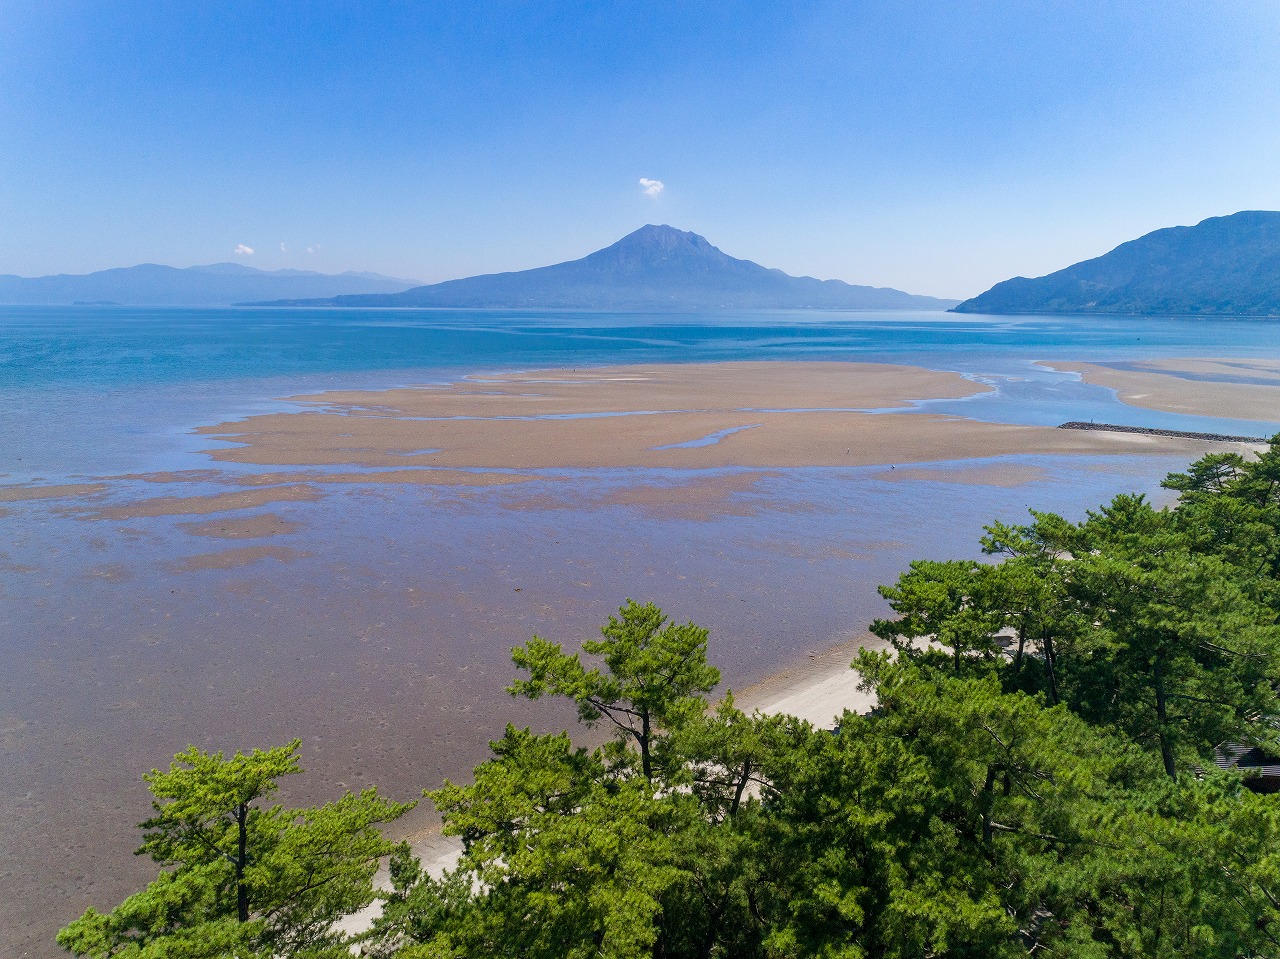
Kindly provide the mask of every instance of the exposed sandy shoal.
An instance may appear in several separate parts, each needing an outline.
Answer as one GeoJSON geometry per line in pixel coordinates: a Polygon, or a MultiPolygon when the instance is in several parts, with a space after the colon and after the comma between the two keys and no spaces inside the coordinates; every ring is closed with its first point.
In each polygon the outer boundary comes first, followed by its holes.
{"type": "Polygon", "coordinates": [[[1156,359],[1141,362],[1137,365],[1154,370],[1161,371],[1182,372],[1207,375],[1211,377],[1246,377],[1250,379],[1265,380],[1280,386],[1280,360],[1265,359],[1205,358],[1178,358],[1174,359],[1156,359]]]}
{"type": "Polygon", "coordinates": [[[508,472],[486,472],[431,468],[394,468],[368,472],[300,471],[242,474],[229,473],[216,470],[193,470],[121,475],[118,479],[161,484],[179,484],[191,482],[202,482],[254,487],[309,483],[352,484],[403,484],[445,486],[498,486],[529,482],[534,476],[508,472]]]}
{"type": "Polygon", "coordinates": [[[158,497],[96,511],[90,518],[115,520],[176,515],[194,515],[255,508],[274,502],[307,501],[319,499],[322,495],[314,486],[297,484],[187,497],[158,497]]]}
{"type": "Polygon", "coordinates": [[[300,524],[284,519],[277,515],[268,513],[243,517],[223,518],[201,522],[191,522],[177,524],[192,535],[230,539],[245,539],[262,538],[291,533],[297,530],[300,524]]]}
{"type": "Polygon", "coordinates": [[[1085,382],[1114,389],[1122,402],[1134,406],[1183,414],[1274,422],[1280,421],[1280,362],[1262,360],[1193,359],[1161,359],[1139,363],[1140,370],[1120,370],[1085,362],[1054,362],[1041,364],[1056,370],[1080,373],[1085,382]],[[1181,372],[1217,376],[1241,376],[1272,381],[1275,385],[1185,379],[1172,374],[1181,372]]]}
{"type": "Polygon", "coordinates": [[[991,390],[956,374],[913,367],[868,363],[760,361],[695,364],[668,364],[471,376],[458,383],[376,391],[339,391],[294,398],[328,408],[374,416],[504,416],[563,415],[601,412],[824,408],[861,408],[903,405],[917,399],[963,397],[991,390]]]}
{"type": "MultiPolygon", "coordinates": [[[[530,495],[511,494],[500,501],[503,508],[516,510],[581,510],[612,506],[632,507],[654,517],[708,520],[716,517],[753,515],[762,507],[761,503],[740,500],[739,494],[754,492],[762,481],[778,474],[770,472],[752,471],[702,477],[681,482],[664,482],[640,483],[615,488],[592,494],[570,487],[564,496],[557,496],[550,492],[530,495]]],[[[800,506],[770,501],[767,505],[773,509],[794,509],[800,506]]]]}
{"type": "Polygon", "coordinates": [[[370,467],[429,465],[459,469],[576,469],[642,467],[689,469],[733,466],[755,468],[858,466],[925,462],[1028,453],[1167,453],[1199,455],[1204,444],[1138,435],[1067,432],[1045,427],[994,424],[941,415],[849,412],[850,408],[889,408],[913,399],[971,394],[980,388],[956,375],[906,367],[851,363],[736,363],[661,367],[625,367],[573,375],[563,372],[500,377],[479,386],[474,380],[446,386],[308,397],[342,414],[314,412],[268,414],[199,430],[205,434],[243,445],[209,451],[215,460],[276,466],[347,465],[370,467]],[[488,417],[532,417],[547,414],[604,414],[570,419],[517,419],[488,417]],[[670,448],[738,429],[707,445],[670,448]]]}
{"type": "Polygon", "coordinates": [[[448,469],[392,469],[375,472],[306,472],[255,474],[235,477],[233,481],[241,485],[251,486],[272,485],[281,483],[387,484],[484,487],[512,485],[530,481],[533,476],[514,473],[476,472],[448,469]]]}
{"type": "MultiPolygon", "coordinates": [[[[83,518],[116,520],[177,515],[204,515],[259,507],[269,503],[319,499],[325,484],[380,484],[471,487],[507,486],[551,477],[546,471],[606,468],[701,469],[727,467],[754,469],[912,464],[1022,454],[1169,454],[1196,458],[1208,448],[1203,441],[989,423],[942,415],[855,412],[904,406],[913,400],[966,396],[989,389],[954,374],[886,364],[757,362],[549,371],[468,378],[453,384],[359,392],[335,392],[295,398],[315,409],[265,415],[198,429],[197,433],[240,444],[208,451],[215,460],[289,469],[248,474],[206,469],[126,475],[114,479],[166,484],[215,483],[254,488],[206,495],[156,497],[82,513],[83,518]]],[[[1129,374],[1087,364],[1056,364],[1063,369],[1088,370],[1086,376],[1150,379],[1177,396],[1184,412],[1280,418],[1280,388],[1182,381],[1159,373],[1129,374]],[[1260,412],[1252,394],[1262,391],[1274,405],[1274,412],[1260,412]],[[1182,394],[1201,393],[1204,406],[1190,406],[1182,394]],[[1222,392],[1243,408],[1223,409],[1222,392]]],[[[709,514],[729,503],[725,478],[707,478],[705,486],[648,484],[610,493],[600,504],[709,514]]],[[[1013,487],[1042,478],[1034,466],[996,463],[937,472],[899,469],[876,477],[1013,487]]],[[[94,495],[110,489],[107,483],[0,486],[0,503],[94,495]]],[[[1244,373],[1280,377],[1280,364],[1253,363],[1244,373]]],[[[1177,361],[1202,373],[1232,361],[1177,361]]],[[[1176,403],[1145,395],[1127,400],[1175,409],[1176,403]]]]}
{"type": "Polygon", "coordinates": [[[176,572],[192,572],[204,570],[228,570],[252,564],[265,559],[273,559],[285,563],[311,555],[310,553],[285,547],[257,546],[228,549],[217,552],[190,556],[171,564],[171,569],[176,572]]]}
{"type": "Polygon", "coordinates": [[[20,486],[0,487],[0,502],[18,502],[45,499],[77,497],[100,492],[106,489],[105,484],[91,483],[89,484],[65,484],[42,486],[24,485],[20,486]]]}

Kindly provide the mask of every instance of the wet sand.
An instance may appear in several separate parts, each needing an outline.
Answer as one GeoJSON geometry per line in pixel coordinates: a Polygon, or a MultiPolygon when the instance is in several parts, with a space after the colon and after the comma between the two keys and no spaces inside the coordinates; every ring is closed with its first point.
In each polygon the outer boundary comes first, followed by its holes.
{"type": "Polygon", "coordinates": [[[58,499],[90,495],[103,491],[106,487],[102,484],[54,484],[50,485],[26,484],[0,487],[0,502],[14,503],[45,499],[58,499]]]}
{"type": "Polygon", "coordinates": [[[179,527],[192,535],[225,539],[255,539],[288,534],[298,530],[298,524],[271,513],[266,513],[245,517],[226,517],[215,520],[200,522],[180,523],[179,527]]]}
{"type": "Polygon", "coordinates": [[[1154,359],[1128,365],[1134,369],[1117,369],[1092,363],[1052,361],[1040,364],[1056,370],[1079,373],[1085,382],[1114,389],[1122,402],[1139,407],[1183,414],[1272,422],[1280,421],[1280,361],[1252,359],[1178,359],[1154,359]]]}
{"type": "Polygon", "coordinates": [[[293,398],[316,406],[314,411],[269,414],[201,429],[199,433],[239,445],[208,451],[217,461],[268,466],[313,465],[372,468],[417,465],[460,470],[541,470],[643,467],[672,469],[828,467],[930,462],[1029,453],[1195,452],[1200,446],[1167,438],[1069,433],[1045,427],[1017,426],[920,413],[867,412],[902,407],[912,399],[968,396],[986,389],[955,375],[908,367],[851,363],[735,363],[731,364],[613,368],[585,373],[543,372],[468,380],[450,385],[293,398]]]}
{"type": "Polygon", "coordinates": [[[992,389],[953,373],[880,363],[767,361],[702,364],[661,364],[576,370],[557,369],[492,375],[475,374],[455,383],[379,391],[335,391],[295,398],[350,412],[393,415],[406,411],[435,416],[474,416],[567,415],[603,412],[626,412],[639,409],[664,411],[891,407],[922,399],[964,397],[992,389]]]}
{"type": "Polygon", "coordinates": [[[229,549],[189,556],[170,564],[170,568],[175,572],[184,573],[205,570],[229,570],[248,565],[267,559],[272,559],[282,563],[292,562],[310,555],[309,552],[296,550],[288,547],[256,546],[229,549]]]}
{"type": "MultiPolygon", "coordinates": [[[[206,466],[51,485],[0,488],[8,537],[0,559],[0,629],[7,668],[0,676],[0,801],[11,815],[0,841],[0,954],[53,957],[52,933],[90,904],[108,909],[152,874],[146,862],[130,856],[149,805],[140,775],[188,744],[235,750],[302,738],[306,775],[287,785],[281,800],[309,804],[373,782],[399,800],[469,772],[507,721],[549,730],[573,725],[572,710],[509,699],[510,649],[536,633],[570,644],[592,635],[626,597],[655,600],[679,620],[694,619],[712,630],[712,657],[745,703],[825,710],[849,692],[847,665],[868,621],[885,610],[874,590],[915,557],[971,555],[984,521],[1019,521],[1028,506],[1071,512],[1124,489],[1153,489],[1163,473],[1222,445],[992,424],[929,414],[857,412],[984,389],[954,374],[867,364],[739,363],[475,377],[453,385],[313,396],[308,411],[262,415],[198,430],[206,439],[223,438],[206,466]],[[756,690],[746,690],[790,663],[793,669],[756,690]]],[[[401,824],[409,835],[429,833],[434,817],[426,805],[401,824]]]]}
{"type": "Polygon", "coordinates": [[[315,487],[303,484],[294,484],[251,490],[236,491],[205,496],[177,497],[162,497],[140,500],[127,505],[104,508],[90,515],[95,519],[116,520],[181,515],[201,515],[256,508],[272,503],[307,501],[320,498],[321,494],[315,487]]]}

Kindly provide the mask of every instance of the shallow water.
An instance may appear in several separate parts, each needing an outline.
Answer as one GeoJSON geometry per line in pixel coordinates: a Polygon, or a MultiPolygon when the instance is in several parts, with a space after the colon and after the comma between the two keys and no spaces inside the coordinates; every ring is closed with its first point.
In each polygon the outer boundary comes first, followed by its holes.
{"type": "MultiPolygon", "coordinates": [[[[1019,457],[996,464],[1030,479],[1009,489],[984,484],[981,461],[915,466],[900,477],[882,468],[677,471],[571,470],[511,487],[475,488],[355,483],[325,486],[314,501],[270,502],[255,511],[275,532],[231,527],[218,538],[216,515],[104,518],[109,506],[174,492],[162,483],[115,479],[97,498],[0,503],[0,806],[12,812],[1,840],[0,954],[52,956],[51,933],[89,904],[110,907],[147,875],[131,826],[148,812],[140,775],[190,742],[217,748],[265,747],[301,735],[308,778],[290,787],[309,802],[374,781],[398,799],[467,772],[507,721],[562,728],[567,711],[508,699],[509,649],[535,632],[576,645],[629,595],[711,628],[711,651],[729,684],[740,687],[861,630],[884,609],[874,589],[914,558],[974,555],[982,525],[994,518],[1015,522],[1032,506],[1074,516],[1121,491],[1157,492],[1160,477],[1185,463],[1165,457],[1019,457]]],[[[776,314],[673,316],[501,312],[50,309],[0,311],[0,484],[211,468],[194,427],[290,406],[281,396],[448,380],[471,372],[616,364],[758,359],[838,359],[903,363],[956,371],[996,389],[971,399],[926,401],[914,408],[1004,422],[1051,424],[1078,419],[1262,436],[1278,425],[1180,416],[1123,406],[1111,392],[1034,364],[1056,358],[1120,363],[1160,356],[1280,356],[1280,324],[1226,320],[995,318],[941,314],[776,314]]],[[[227,478],[262,468],[220,463],[205,481],[188,476],[182,495],[227,493],[227,478]]]]}
{"type": "Polygon", "coordinates": [[[833,359],[902,363],[955,371],[995,387],[995,394],[926,404],[927,409],[999,421],[1053,425],[1070,419],[1253,435],[1260,424],[1165,414],[1123,406],[1110,391],[1034,365],[1036,360],[1122,361],[1165,356],[1280,356],[1280,324],[1263,320],[1073,317],[992,317],[939,313],[598,314],[590,312],[70,308],[0,308],[0,471],[12,480],[191,467],[202,441],[188,435],[190,426],[280,408],[277,398],[335,388],[371,388],[447,380],[467,372],[640,363],[762,359],[833,359]]]}

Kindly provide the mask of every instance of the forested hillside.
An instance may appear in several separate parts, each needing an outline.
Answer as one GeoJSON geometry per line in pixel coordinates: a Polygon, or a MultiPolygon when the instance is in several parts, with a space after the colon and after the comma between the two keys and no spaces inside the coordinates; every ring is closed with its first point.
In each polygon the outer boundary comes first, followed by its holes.
{"type": "Polygon", "coordinates": [[[1207,219],[1196,225],[1161,229],[1125,243],[1103,255],[1038,278],[1014,277],[955,307],[956,313],[1081,313],[1280,316],[1280,211],[1243,211],[1232,215],[1207,219]]]}

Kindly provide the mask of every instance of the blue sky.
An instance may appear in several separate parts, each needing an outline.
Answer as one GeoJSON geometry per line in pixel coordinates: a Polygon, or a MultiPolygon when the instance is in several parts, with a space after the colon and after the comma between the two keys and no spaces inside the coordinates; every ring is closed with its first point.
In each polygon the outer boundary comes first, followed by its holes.
{"type": "Polygon", "coordinates": [[[480,272],[526,268],[584,255],[649,221],[702,232],[726,252],[790,271],[940,295],[969,296],[1010,275],[1041,275],[1153,229],[1246,209],[1280,209],[1280,5],[1273,0],[826,2],[362,3],[0,2],[0,273],[79,272],[146,261],[179,265],[236,260],[262,268],[365,269],[431,281],[480,272]]]}

